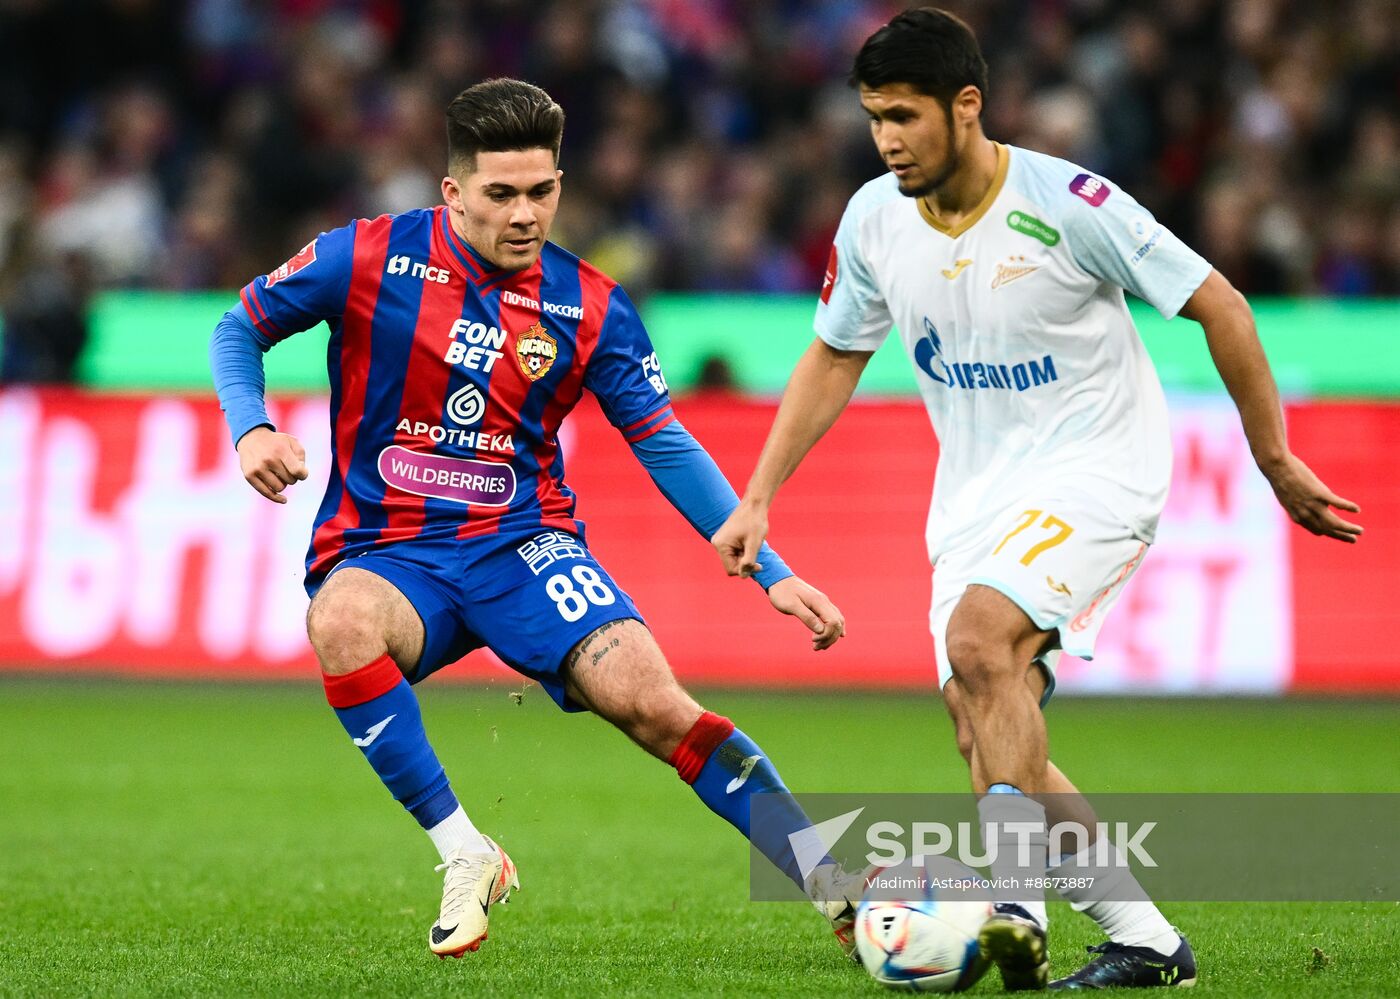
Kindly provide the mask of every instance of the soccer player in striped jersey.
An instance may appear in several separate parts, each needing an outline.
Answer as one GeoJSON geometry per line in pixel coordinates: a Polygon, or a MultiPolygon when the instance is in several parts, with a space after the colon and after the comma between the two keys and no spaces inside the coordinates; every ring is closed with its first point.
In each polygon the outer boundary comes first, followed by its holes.
{"type": "MultiPolygon", "coordinates": [[[[246,481],[272,502],[307,474],[302,445],[270,424],[264,404],[262,354],[287,336],[327,321],[333,465],[307,554],[308,628],[331,706],[380,779],[426,831],[442,857],[445,895],[428,943],[434,954],[459,957],[486,939],[488,908],[519,884],[513,863],[469,820],[429,743],[411,685],[481,645],[539,683],[564,710],[592,710],[673,767],[711,809],[750,836],[750,795],[785,787],[763,750],[727,719],[702,709],[677,683],[633,601],[591,553],[565,477],[558,428],[587,388],[667,498],[706,539],[737,505],[737,497],[706,452],[676,420],[660,365],[633,305],[615,281],[547,240],[561,192],[562,110],[542,89],[503,78],[467,88],[448,107],[448,165],[443,206],[359,221],[317,237],[278,269],[249,283],[213,333],[210,362],[246,481]]],[[[787,829],[754,833],[755,846],[806,889],[848,946],[852,908],[827,901],[840,875],[791,799],[787,829]]],[[[799,617],[823,651],[845,633],[840,610],[764,548],[758,579],[776,610],[799,617]]]]}
{"type": "Polygon", "coordinates": [[[1330,491],[1287,447],[1279,398],[1247,304],[1223,277],[1121,189],[1073,163],[989,140],[979,122],[988,74],[974,35],[958,17],[928,8],[905,11],[868,38],[851,73],[887,172],[853,195],[838,230],[816,316],[817,338],[797,365],[740,508],[712,540],[733,575],[752,571],[776,490],[845,407],[870,356],[897,326],[941,446],[926,537],[934,574],[930,619],[938,673],[986,827],[999,829],[992,872],[1003,893],[979,941],[1010,989],[1194,985],[1197,967],[1190,946],[1148,898],[1126,866],[1092,867],[1088,842],[1052,855],[1046,827],[1073,820],[1093,828],[1092,811],[1049,758],[1042,705],[1054,689],[1054,666],[1063,650],[1091,659],[1100,625],[1151,545],[1170,479],[1171,447],[1163,392],[1126,307],[1123,290],[1131,290],[1169,319],[1179,313],[1199,322],[1259,466],[1289,516],[1315,533],[1352,542],[1362,531],[1333,512],[1358,508],[1330,491]],[[1043,892],[1016,886],[1039,882],[1049,866],[1074,907],[1091,915],[1110,936],[1088,966],[1049,983],[1043,892]],[[1018,824],[1039,829],[1027,842],[1030,865],[1016,864],[1018,824]]]}

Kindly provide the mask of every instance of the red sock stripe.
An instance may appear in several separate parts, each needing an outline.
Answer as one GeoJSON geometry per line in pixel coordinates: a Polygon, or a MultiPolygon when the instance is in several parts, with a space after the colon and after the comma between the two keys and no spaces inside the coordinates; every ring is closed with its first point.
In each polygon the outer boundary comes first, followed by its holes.
{"type": "Polygon", "coordinates": [[[698,777],[705,763],[719,746],[733,733],[735,726],[730,720],[706,710],[700,717],[667,761],[676,768],[681,779],[688,784],[693,784],[698,777]]]}
{"type": "Polygon", "coordinates": [[[347,708],[366,703],[392,690],[404,678],[388,653],[351,673],[336,676],[322,675],[327,699],[333,708],[347,708]]]}

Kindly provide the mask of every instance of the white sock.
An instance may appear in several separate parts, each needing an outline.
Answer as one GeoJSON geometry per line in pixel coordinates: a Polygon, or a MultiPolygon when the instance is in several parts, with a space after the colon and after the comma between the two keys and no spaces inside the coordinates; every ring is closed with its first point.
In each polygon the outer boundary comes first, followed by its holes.
{"type": "Polygon", "coordinates": [[[488,852],[490,848],[481,834],[467,816],[460,804],[455,811],[427,831],[429,836],[445,863],[450,855],[457,852],[469,852],[473,853],[488,852]]]}
{"type": "Polygon", "coordinates": [[[983,828],[984,851],[995,849],[996,855],[988,870],[992,880],[1008,883],[993,889],[994,902],[1020,905],[1044,927],[1048,925],[1048,916],[1043,893],[1015,887],[1030,877],[1037,877],[1047,868],[1048,846],[1044,805],[1020,793],[989,793],[978,802],[979,819],[983,828]],[[1029,823],[1035,825],[1039,831],[1030,833],[1008,829],[1008,824],[1029,823]],[[1021,864],[1018,857],[1019,847],[1024,840],[1029,844],[1028,864],[1021,864]],[[987,826],[993,822],[997,827],[995,843],[988,842],[987,826]]]}
{"type": "Polygon", "coordinates": [[[1057,865],[1049,871],[1051,876],[1070,879],[1057,891],[1077,911],[1083,912],[1095,921],[1114,942],[1128,946],[1148,947],[1168,957],[1176,951],[1181,937],[1146,894],[1129,868],[1121,852],[1115,844],[1106,844],[1105,863],[1096,861],[1097,842],[1072,858],[1057,858],[1057,865]]]}
{"type": "Polygon", "coordinates": [[[827,856],[829,847],[823,841],[820,833],[815,826],[808,826],[790,834],[789,838],[800,872],[806,881],[827,856]]]}

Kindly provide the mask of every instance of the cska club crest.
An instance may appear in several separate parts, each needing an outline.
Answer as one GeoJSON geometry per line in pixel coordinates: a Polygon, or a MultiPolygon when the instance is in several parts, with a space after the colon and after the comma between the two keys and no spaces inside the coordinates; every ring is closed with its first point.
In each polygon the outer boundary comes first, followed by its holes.
{"type": "Polygon", "coordinates": [[[556,340],[538,322],[518,336],[516,348],[517,359],[523,373],[532,381],[538,380],[549,372],[557,356],[558,349],[556,340]]]}

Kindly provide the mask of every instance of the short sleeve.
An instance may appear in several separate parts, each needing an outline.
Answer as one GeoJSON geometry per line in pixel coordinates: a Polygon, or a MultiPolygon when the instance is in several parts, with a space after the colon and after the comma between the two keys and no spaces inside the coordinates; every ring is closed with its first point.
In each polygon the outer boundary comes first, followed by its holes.
{"type": "Polygon", "coordinates": [[[876,351],[885,340],[893,324],[888,308],[860,248],[860,226],[869,209],[861,191],[849,203],[839,226],[830,254],[814,322],[814,330],[825,343],[839,350],[876,351]]]}
{"type": "Polygon", "coordinates": [[[351,225],[318,235],[290,259],[268,274],[257,277],[241,290],[239,306],[251,324],[272,343],[296,333],[309,329],[322,321],[343,315],[352,271],[355,225],[351,225]]]}
{"type": "Polygon", "coordinates": [[[1165,318],[1173,318],[1211,272],[1211,265],[1176,236],[1126,192],[1112,187],[1107,181],[1087,173],[1080,173],[1069,183],[1070,207],[1065,223],[1069,247],[1078,265],[1091,275],[1124,288],[1154,306],[1165,318]]]}
{"type": "Polygon", "coordinates": [[[589,360],[584,384],[598,398],[609,421],[622,432],[628,443],[635,443],[650,436],[674,420],[668,386],[653,346],[633,304],[621,287],[614,286],[596,347],[589,360]]]}

